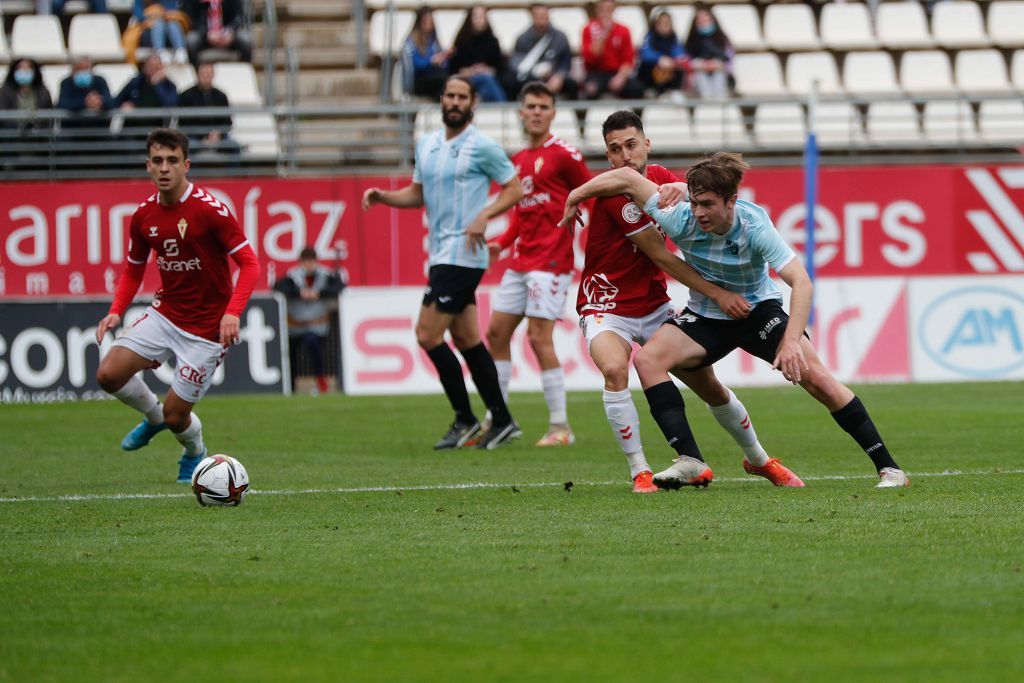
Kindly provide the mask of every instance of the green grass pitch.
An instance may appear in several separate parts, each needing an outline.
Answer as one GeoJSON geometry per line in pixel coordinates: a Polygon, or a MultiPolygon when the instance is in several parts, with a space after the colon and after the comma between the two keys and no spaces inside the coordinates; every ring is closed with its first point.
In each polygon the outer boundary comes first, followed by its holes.
{"type": "MultiPolygon", "coordinates": [[[[892,451],[912,478],[908,490],[877,491],[870,462],[815,401],[793,388],[739,390],[765,447],[808,481],[806,490],[778,489],[742,473],[740,452],[689,392],[688,415],[717,478],[709,489],[631,495],[626,466],[603,415],[599,392],[570,393],[569,410],[579,443],[563,450],[532,447],[545,428],[546,407],[538,394],[513,394],[512,406],[526,433],[524,440],[494,452],[432,452],[451,416],[443,397],[208,397],[199,407],[209,448],[237,456],[250,471],[254,491],[238,509],[202,509],[174,479],[179,448],[166,432],[141,452],[123,453],[117,445],[137,416],[116,402],[0,407],[0,681],[518,681],[1024,681],[1024,465],[1021,461],[1021,382],[984,384],[863,386],[857,388],[892,451]]],[[[672,457],[637,393],[649,461],[660,470],[672,457]]]]}

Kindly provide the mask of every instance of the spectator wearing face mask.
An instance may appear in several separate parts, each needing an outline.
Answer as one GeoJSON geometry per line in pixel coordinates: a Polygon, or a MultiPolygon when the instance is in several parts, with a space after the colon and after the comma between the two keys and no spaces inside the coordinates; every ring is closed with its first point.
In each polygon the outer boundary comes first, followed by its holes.
{"type": "Polygon", "coordinates": [[[693,21],[685,45],[685,51],[691,57],[692,85],[700,98],[723,98],[728,96],[730,92],[731,71],[732,59],[735,52],[728,38],[716,21],[709,7],[698,3],[693,21]]]}
{"type": "Polygon", "coordinates": [[[91,60],[86,57],[79,57],[72,62],[72,74],[62,81],[60,87],[57,108],[66,110],[76,115],[61,122],[62,128],[107,128],[110,123],[105,113],[115,107],[107,84],[103,77],[93,73],[91,60]]]}
{"type": "Polygon", "coordinates": [[[33,130],[44,130],[50,127],[50,121],[35,118],[36,110],[53,108],[51,95],[43,83],[41,69],[36,61],[26,58],[16,58],[8,72],[4,82],[0,89],[0,110],[18,110],[24,115],[18,122],[6,120],[0,123],[4,128],[16,128],[20,134],[33,130]]]}

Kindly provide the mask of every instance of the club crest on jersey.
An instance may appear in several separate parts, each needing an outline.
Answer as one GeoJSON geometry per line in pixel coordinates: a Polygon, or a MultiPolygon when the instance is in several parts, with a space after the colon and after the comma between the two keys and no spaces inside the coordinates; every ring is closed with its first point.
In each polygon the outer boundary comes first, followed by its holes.
{"type": "Polygon", "coordinates": [[[633,202],[629,202],[623,206],[622,211],[621,211],[623,219],[629,223],[637,223],[643,214],[640,208],[633,202]]]}
{"type": "Polygon", "coordinates": [[[521,179],[521,184],[523,192],[526,195],[532,194],[534,189],[533,176],[526,176],[521,179]]]}
{"type": "Polygon", "coordinates": [[[536,175],[540,173],[541,169],[544,164],[544,160],[542,157],[538,157],[535,161],[534,168],[534,174],[536,175]]]}
{"type": "Polygon", "coordinates": [[[149,236],[152,237],[156,237],[158,233],[158,227],[156,226],[149,226],[149,236]]]}
{"type": "Polygon", "coordinates": [[[187,221],[183,218],[178,221],[177,227],[180,235],[182,239],[184,239],[188,225],[187,221]]]}

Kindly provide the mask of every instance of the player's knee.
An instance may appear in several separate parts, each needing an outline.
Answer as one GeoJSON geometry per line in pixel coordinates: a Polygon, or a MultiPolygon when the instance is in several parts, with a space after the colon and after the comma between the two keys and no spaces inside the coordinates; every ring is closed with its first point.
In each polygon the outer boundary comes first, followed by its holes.
{"type": "Polygon", "coordinates": [[[531,348],[538,357],[544,355],[553,350],[553,342],[550,335],[547,330],[534,328],[529,328],[527,332],[529,344],[531,348]]]}
{"type": "Polygon", "coordinates": [[[507,344],[503,334],[494,329],[488,329],[486,333],[486,339],[488,347],[492,349],[507,344]]]}
{"type": "Polygon", "coordinates": [[[179,433],[183,431],[189,426],[190,420],[191,410],[179,410],[169,406],[165,403],[163,407],[163,412],[164,420],[168,427],[172,432],[179,433]]]}
{"type": "Polygon", "coordinates": [[[605,381],[606,388],[616,391],[625,389],[628,385],[628,367],[625,365],[617,365],[609,367],[603,368],[602,371],[605,381]]]}
{"type": "Polygon", "coordinates": [[[426,330],[417,328],[416,333],[417,342],[420,347],[428,351],[435,348],[443,342],[443,336],[437,337],[426,330]]]}
{"type": "Polygon", "coordinates": [[[655,352],[645,347],[641,347],[634,358],[634,366],[638,374],[641,378],[667,370],[663,365],[663,359],[655,352]]]}
{"type": "Polygon", "coordinates": [[[126,381],[121,375],[105,365],[101,364],[96,374],[96,378],[99,385],[102,389],[108,393],[113,393],[122,388],[126,381]]]}

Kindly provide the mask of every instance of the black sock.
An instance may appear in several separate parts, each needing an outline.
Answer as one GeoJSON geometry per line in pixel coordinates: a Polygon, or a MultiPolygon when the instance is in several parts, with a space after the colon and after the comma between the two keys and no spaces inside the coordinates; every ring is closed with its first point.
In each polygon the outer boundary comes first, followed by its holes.
{"type": "Polygon", "coordinates": [[[427,351],[428,355],[438,372],[440,381],[447,397],[456,415],[456,421],[465,424],[473,424],[477,420],[472,410],[460,363],[448,343],[443,342],[436,347],[427,351]]]}
{"type": "Polygon", "coordinates": [[[703,459],[686,418],[684,402],[681,394],[672,381],[667,381],[651,387],[645,391],[651,413],[670,445],[676,450],[677,454],[689,456],[703,461],[703,459]]]}
{"type": "Polygon", "coordinates": [[[485,404],[492,414],[492,423],[497,426],[505,426],[512,421],[501,391],[497,372],[492,355],[482,342],[474,347],[460,351],[465,360],[478,391],[485,404]]]}
{"type": "Polygon", "coordinates": [[[871,459],[877,470],[888,467],[900,469],[884,444],[873,422],[859,398],[855,396],[848,404],[831,414],[838,425],[852,437],[871,459]]]}

